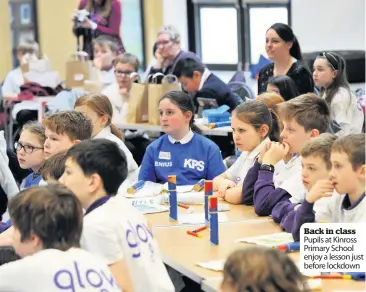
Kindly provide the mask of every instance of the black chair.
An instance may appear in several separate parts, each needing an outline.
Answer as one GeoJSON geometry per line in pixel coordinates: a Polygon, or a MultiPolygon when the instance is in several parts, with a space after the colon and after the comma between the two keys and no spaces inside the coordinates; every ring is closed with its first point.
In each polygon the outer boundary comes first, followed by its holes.
{"type": "Polygon", "coordinates": [[[251,100],[255,99],[255,96],[253,92],[249,86],[246,83],[237,81],[233,81],[228,83],[229,88],[241,98],[244,102],[249,99],[251,100]]]}

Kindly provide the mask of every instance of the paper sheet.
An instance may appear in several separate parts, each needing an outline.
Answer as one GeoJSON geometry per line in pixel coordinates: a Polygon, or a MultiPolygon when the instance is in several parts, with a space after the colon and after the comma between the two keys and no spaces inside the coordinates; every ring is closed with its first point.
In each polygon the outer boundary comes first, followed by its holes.
{"type": "Polygon", "coordinates": [[[124,192],[123,195],[127,198],[140,198],[156,196],[162,192],[163,186],[162,184],[155,183],[147,181],[142,189],[137,191],[135,194],[128,194],[127,192],[127,188],[122,192],[124,192]]]}
{"type": "Polygon", "coordinates": [[[136,205],[135,208],[140,212],[144,214],[149,214],[156,213],[165,212],[169,211],[169,207],[160,205],[136,205]]]}
{"type": "Polygon", "coordinates": [[[198,266],[208,269],[216,271],[223,271],[225,260],[212,260],[214,261],[204,262],[197,263],[198,266]]]}
{"type": "Polygon", "coordinates": [[[307,282],[310,290],[313,291],[322,291],[322,280],[320,279],[309,279],[307,282]]]}
{"type": "MultiPolygon", "coordinates": [[[[205,224],[205,214],[203,213],[194,213],[190,214],[182,214],[178,216],[178,220],[179,224],[205,224]]],[[[226,214],[222,213],[219,213],[218,216],[218,220],[220,223],[229,221],[228,220],[226,214]]]]}
{"type": "Polygon", "coordinates": [[[254,237],[242,238],[235,241],[238,242],[245,242],[252,243],[269,247],[273,247],[287,243],[293,242],[293,238],[291,233],[281,232],[282,233],[278,233],[260,236],[254,237]]]}

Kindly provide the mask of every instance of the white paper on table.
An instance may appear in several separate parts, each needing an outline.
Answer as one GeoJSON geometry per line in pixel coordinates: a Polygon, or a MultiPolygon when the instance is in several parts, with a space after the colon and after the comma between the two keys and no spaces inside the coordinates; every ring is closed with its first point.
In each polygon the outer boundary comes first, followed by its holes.
{"type": "Polygon", "coordinates": [[[293,242],[293,238],[291,233],[281,232],[282,233],[278,233],[265,235],[254,237],[250,237],[238,239],[237,238],[236,242],[244,242],[253,243],[259,245],[267,246],[269,247],[273,247],[284,244],[288,243],[293,242]]]}
{"type": "Polygon", "coordinates": [[[140,212],[143,214],[147,214],[158,213],[165,212],[169,211],[169,207],[168,206],[156,205],[145,205],[141,204],[143,205],[136,205],[135,208],[140,212]]]}
{"type": "Polygon", "coordinates": [[[309,279],[308,281],[307,279],[308,286],[311,291],[316,291],[314,290],[322,291],[322,280],[320,279],[309,279]]]}
{"type": "Polygon", "coordinates": [[[216,271],[223,271],[224,266],[225,262],[225,260],[212,260],[214,261],[204,262],[197,263],[197,265],[202,267],[208,269],[216,271]]]}
{"type": "MultiPolygon", "coordinates": [[[[176,189],[177,193],[185,193],[192,192],[193,190],[193,185],[179,185],[181,186],[176,186],[176,189]]],[[[167,192],[169,191],[168,182],[163,185],[163,190],[167,192]]]]}
{"type": "MultiPolygon", "coordinates": [[[[193,213],[189,214],[182,214],[178,216],[178,220],[179,224],[205,224],[205,214],[203,213],[193,213]]],[[[228,220],[226,214],[222,213],[218,213],[218,222],[222,223],[223,222],[227,222],[228,220]]]]}
{"type": "Polygon", "coordinates": [[[128,194],[127,191],[127,187],[124,191],[123,189],[123,195],[127,198],[140,198],[156,196],[160,194],[164,185],[156,183],[148,181],[147,181],[142,189],[138,190],[135,194],[128,194]]]}

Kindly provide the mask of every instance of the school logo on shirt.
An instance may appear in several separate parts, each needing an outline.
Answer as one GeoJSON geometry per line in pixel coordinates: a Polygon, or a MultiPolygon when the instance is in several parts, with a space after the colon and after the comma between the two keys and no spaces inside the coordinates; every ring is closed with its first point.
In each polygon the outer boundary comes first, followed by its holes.
{"type": "Polygon", "coordinates": [[[170,160],[171,158],[171,154],[170,152],[166,152],[160,151],[159,154],[159,159],[170,160]]]}
{"type": "Polygon", "coordinates": [[[192,159],[185,159],[184,164],[184,168],[197,169],[199,171],[203,171],[204,169],[205,164],[203,160],[199,161],[192,159]]]}

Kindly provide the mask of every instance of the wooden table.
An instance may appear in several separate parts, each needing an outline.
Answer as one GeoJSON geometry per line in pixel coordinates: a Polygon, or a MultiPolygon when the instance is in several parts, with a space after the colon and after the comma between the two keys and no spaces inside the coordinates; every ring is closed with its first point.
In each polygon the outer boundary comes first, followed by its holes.
{"type": "MultiPolygon", "coordinates": [[[[230,211],[221,212],[227,215],[228,221],[237,221],[258,220],[268,220],[269,217],[260,217],[255,214],[253,206],[238,205],[234,205],[230,204],[230,211]]],[[[150,225],[155,227],[162,226],[177,226],[178,222],[174,221],[170,221],[169,216],[169,212],[161,212],[163,213],[147,214],[145,215],[150,225]]],[[[194,209],[194,213],[204,213],[204,205],[189,205],[194,209]]],[[[178,207],[179,214],[184,214],[188,213],[186,209],[178,207]]]]}
{"type": "MultiPolygon", "coordinates": [[[[122,130],[139,130],[151,132],[163,132],[163,131],[160,125],[152,125],[148,123],[143,123],[133,124],[123,123],[125,124],[120,123],[122,124],[116,124],[117,127],[122,130]]],[[[232,131],[231,127],[223,127],[219,128],[211,129],[206,126],[201,124],[202,125],[196,125],[202,130],[202,134],[208,136],[228,136],[228,133],[232,132],[232,131]]]]}
{"type": "Polygon", "coordinates": [[[205,279],[213,277],[220,277],[222,273],[199,267],[195,263],[226,259],[230,253],[236,249],[250,245],[243,243],[236,243],[235,240],[244,237],[256,236],[281,232],[280,227],[271,220],[250,220],[252,221],[219,223],[219,236],[220,244],[217,246],[211,246],[209,239],[209,230],[202,231],[203,238],[198,238],[187,234],[186,230],[192,230],[192,226],[155,227],[153,230],[154,235],[157,240],[165,263],[194,281],[200,283],[205,279]]]}
{"type": "MultiPolygon", "coordinates": [[[[365,282],[360,281],[346,280],[322,280],[322,290],[320,290],[324,292],[341,291],[366,291],[365,282]]],[[[201,288],[203,291],[210,292],[214,292],[221,291],[220,288],[222,277],[213,277],[215,278],[211,278],[205,279],[202,283],[201,288]]]]}

